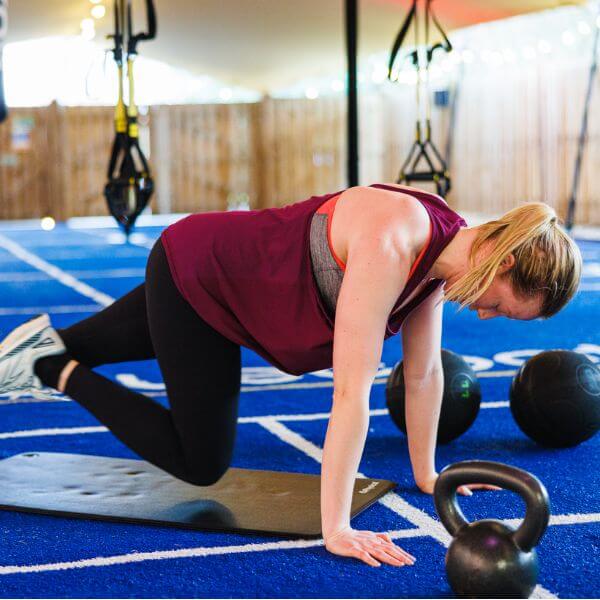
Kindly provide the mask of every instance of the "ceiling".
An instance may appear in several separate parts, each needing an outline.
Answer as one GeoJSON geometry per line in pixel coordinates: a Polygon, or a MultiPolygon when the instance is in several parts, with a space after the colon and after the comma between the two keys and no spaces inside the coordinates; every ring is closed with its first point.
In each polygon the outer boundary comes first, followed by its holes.
{"type": "MultiPolygon", "coordinates": [[[[229,85],[247,86],[265,92],[279,85],[287,85],[299,77],[316,76],[345,68],[344,15],[344,0],[156,0],[159,30],[158,39],[140,46],[140,53],[194,73],[216,77],[229,85]]],[[[81,19],[89,16],[90,0],[9,0],[9,25],[8,42],[55,35],[73,35],[78,33],[81,19]]],[[[481,22],[504,18],[520,13],[579,3],[556,0],[435,0],[433,6],[440,21],[447,30],[481,22]]],[[[364,55],[379,51],[388,51],[407,10],[410,0],[358,0],[360,8],[359,19],[359,53],[364,55]]],[[[108,33],[111,26],[112,0],[103,0],[109,10],[98,28],[99,38],[108,33]]],[[[141,0],[133,1],[141,25],[144,19],[141,0]]]]}

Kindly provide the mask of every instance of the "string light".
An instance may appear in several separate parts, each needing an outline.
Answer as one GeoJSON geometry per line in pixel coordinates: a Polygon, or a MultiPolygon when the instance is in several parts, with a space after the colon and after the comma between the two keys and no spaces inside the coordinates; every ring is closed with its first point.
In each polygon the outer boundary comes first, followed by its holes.
{"type": "Polygon", "coordinates": [[[591,32],[591,28],[589,24],[587,22],[583,21],[579,21],[577,25],[578,30],[580,34],[585,35],[589,35],[591,32]]]}
{"type": "Polygon", "coordinates": [[[96,19],[102,19],[106,14],[106,10],[105,6],[101,4],[96,4],[98,5],[93,6],[91,10],[91,15],[96,19]]]}
{"type": "Polygon", "coordinates": [[[538,45],[537,43],[538,49],[539,51],[545,54],[547,54],[551,52],[552,51],[552,47],[550,43],[548,41],[544,40],[539,40],[538,45]]]}
{"type": "Polygon", "coordinates": [[[567,30],[562,33],[561,38],[564,45],[569,46],[575,43],[575,37],[574,35],[570,30],[567,30]]]}
{"type": "Polygon", "coordinates": [[[516,62],[517,56],[515,52],[511,49],[510,48],[506,48],[502,50],[502,54],[504,59],[507,63],[512,63],[516,62]]]}
{"type": "MultiPolygon", "coordinates": [[[[523,38],[524,47],[502,47],[500,42],[497,47],[481,48],[475,52],[468,48],[457,49],[436,61],[429,68],[430,79],[437,79],[451,73],[456,64],[461,63],[467,65],[480,62],[484,64],[481,68],[500,67],[506,64],[514,64],[520,59],[531,61],[554,52],[559,54],[561,45],[568,47],[583,41],[579,36],[589,36],[594,26],[600,28],[600,18],[588,21],[582,19],[580,13],[566,20],[547,21],[553,26],[542,29],[547,39],[523,38]]],[[[337,77],[300,82],[292,92],[296,97],[304,95],[307,99],[315,99],[332,92],[343,93],[347,86],[346,82],[338,72],[337,77]]],[[[359,83],[369,85],[379,85],[387,80],[388,70],[378,54],[371,57],[372,62],[362,71],[357,74],[359,83]]],[[[106,17],[107,11],[104,0],[90,0],[92,18],[81,20],[81,38],[91,41],[96,35],[94,20],[106,17]]],[[[419,75],[411,69],[396,69],[392,74],[392,79],[404,84],[415,84],[419,75]]],[[[217,88],[212,91],[212,98],[216,96],[223,101],[230,101],[235,94],[230,88],[217,88]]],[[[477,40],[467,35],[457,34],[457,38],[452,40],[456,48],[473,43],[477,40]]],[[[495,29],[491,28],[491,34],[484,40],[484,44],[493,44],[495,29]]],[[[420,77],[423,82],[427,74],[422,70],[420,77]]]]}
{"type": "Polygon", "coordinates": [[[504,58],[502,53],[498,51],[492,51],[490,54],[490,61],[493,66],[501,66],[504,62],[504,58]]]}
{"type": "Polygon", "coordinates": [[[41,228],[45,231],[50,231],[54,229],[56,225],[56,224],[55,220],[51,217],[48,216],[41,219],[40,224],[41,228]]]}
{"type": "Polygon", "coordinates": [[[463,63],[468,64],[473,63],[475,58],[474,54],[471,50],[467,49],[466,49],[462,51],[461,56],[463,63]]]}
{"type": "Polygon", "coordinates": [[[484,49],[480,54],[480,58],[483,63],[487,63],[491,62],[492,56],[492,52],[488,49],[484,49]]]}
{"type": "Polygon", "coordinates": [[[96,34],[94,20],[91,18],[85,18],[80,22],[81,30],[81,36],[85,41],[89,41],[93,40],[96,34]]]}

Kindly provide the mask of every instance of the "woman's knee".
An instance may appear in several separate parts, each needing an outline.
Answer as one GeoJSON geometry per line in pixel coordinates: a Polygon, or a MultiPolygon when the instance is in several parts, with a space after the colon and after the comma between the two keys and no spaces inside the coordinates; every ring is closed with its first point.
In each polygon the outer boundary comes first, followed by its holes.
{"type": "Polygon", "coordinates": [[[203,464],[191,469],[186,469],[185,473],[180,478],[193,485],[206,487],[216,484],[225,474],[229,468],[229,464],[209,465],[203,464]]]}

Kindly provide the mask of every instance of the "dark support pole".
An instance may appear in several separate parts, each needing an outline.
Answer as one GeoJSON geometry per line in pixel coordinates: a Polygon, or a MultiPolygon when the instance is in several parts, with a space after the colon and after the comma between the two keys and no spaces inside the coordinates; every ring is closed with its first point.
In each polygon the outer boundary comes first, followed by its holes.
{"type": "MultiPolygon", "coordinates": [[[[565,225],[570,231],[574,224],[576,204],[582,164],[587,138],[588,124],[590,103],[596,74],[598,66],[598,50],[600,38],[600,28],[596,20],[595,22],[595,33],[592,48],[592,57],[589,72],[587,89],[584,104],[584,108],[579,137],[578,142],[574,173],[572,182],[571,191],[568,203],[567,213],[565,225]]],[[[600,10],[597,17],[600,18],[600,10]]]]}
{"type": "Polygon", "coordinates": [[[8,111],[5,99],[3,70],[2,63],[2,57],[4,42],[6,37],[8,25],[8,7],[7,0],[0,0],[0,122],[4,121],[8,115],[8,111]]]}
{"type": "Polygon", "coordinates": [[[347,111],[348,119],[348,125],[347,129],[348,139],[348,187],[358,186],[359,174],[358,137],[358,95],[357,72],[357,40],[358,18],[358,0],[346,0],[346,38],[347,54],[348,76],[347,80],[348,86],[348,107],[347,111]]]}

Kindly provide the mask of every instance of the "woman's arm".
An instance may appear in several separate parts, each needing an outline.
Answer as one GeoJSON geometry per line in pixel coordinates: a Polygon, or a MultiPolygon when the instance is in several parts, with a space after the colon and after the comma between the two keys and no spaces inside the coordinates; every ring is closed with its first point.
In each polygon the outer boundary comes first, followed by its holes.
{"type": "MultiPolygon", "coordinates": [[[[441,286],[417,309],[410,315],[403,326],[402,339],[404,350],[405,408],[409,450],[415,482],[422,491],[432,494],[437,476],[435,465],[435,450],[439,417],[442,400],[444,379],[441,362],[441,338],[443,303],[443,294],[441,286]]],[[[473,489],[499,490],[498,487],[485,484],[470,484],[459,487],[457,491],[463,495],[471,495],[473,489]]]]}
{"type": "Polygon", "coordinates": [[[325,441],[322,467],[321,500],[322,525],[325,538],[349,526],[352,492],[367,433],[370,389],[379,365],[388,317],[405,284],[410,264],[411,249],[399,245],[394,231],[388,235],[389,224],[373,223],[371,228],[366,228],[354,239],[349,241],[347,265],[337,304],[334,334],[333,359],[334,381],[333,406],[325,441]]]}
{"type": "Polygon", "coordinates": [[[402,328],[403,360],[404,368],[406,421],[409,451],[415,482],[423,491],[427,491],[437,477],[435,466],[435,454],[437,431],[443,392],[443,374],[441,360],[441,344],[443,301],[441,285],[428,299],[409,315],[402,328]]]}

